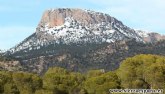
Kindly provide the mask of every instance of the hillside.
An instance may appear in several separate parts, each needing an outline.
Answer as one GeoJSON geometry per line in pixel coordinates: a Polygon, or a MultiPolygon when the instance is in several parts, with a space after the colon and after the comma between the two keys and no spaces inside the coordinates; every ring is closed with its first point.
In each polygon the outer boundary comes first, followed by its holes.
{"type": "Polygon", "coordinates": [[[2,55],[4,54],[0,53],[0,70],[13,71],[18,71],[23,70],[20,68],[22,68],[19,61],[13,58],[4,56],[2,55]]]}
{"type": "Polygon", "coordinates": [[[113,43],[92,44],[80,44],[82,45],[73,44],[67,45],[63,44],[56,46],[58,45],[53,45],[47,46],[37,50],[33,50],[25,53],[21,52],[13,54],[13,56],[17,56],[17,59],[21,61],[20,62],[23,68],[23,71],[27,71],[41,74],[45,72],[49,67],[57,66],[65,68],[72,71],[76,71],[83,72],[87,71],[91,69],[105,69],[106,71],[111,70],[117,69],[119,66],[121,61],[127,58],[128,57],[133,56],[139,54],[150,54],[165,55],[165,41],[161,41],[154,43],[141,43],[137,42],[134,40],[129,40],[127,41],[120,41],[113,43]]]}

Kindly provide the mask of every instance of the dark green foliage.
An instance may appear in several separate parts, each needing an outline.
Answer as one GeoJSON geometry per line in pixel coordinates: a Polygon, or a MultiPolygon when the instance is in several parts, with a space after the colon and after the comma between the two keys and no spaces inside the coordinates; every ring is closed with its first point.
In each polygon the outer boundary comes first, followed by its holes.
{"type": "Polygon", "coordinates": [[[123,61],[119,68],[117,73],[121,80],[121,85],[125,88],[145,88],[164,89],[165,87],[164,85],[165,81],[165,57],[161,56],[153,55],[139,55],[134,57],[126,59],[127,60],[123,61]]]}
{"type": "Polygon", "coordinates": [[[104,70],[91,70],[87,72],[87,78],[100,76],[100,75],[104,74],[104,70]]]}
{"type": "Polygon", "coordinates": [[[116,89],[118,88],[119,90],[120,86],[120,82],[117,75],[115,74],[117,73],[111,72],[107,72],[109,73],[104,73],[100,75],[96,76],[96,75],[93,77],[87,78],[87,79],[84,83],[84,85],[83,85],[85,89],[87,92],[87,93],[92,94],[107,94],[109,93],[109,89],[116,89]]]}
{"type": "Polygon", "coordinates": [[[42,88],[42,79],[36,75],[34,74],[26,73],[22,72],[18,72],[12,73],[13,72],[0,71],[0,94],[2,93],[7,94],[31,94],[35,93],[35,91],[42,88]]]}
{"type": "MultiPolygon", "coordinates": [[[[43,86],[44,88],[52,91],[57,91],[58,89],[58,92],[62,92],[59,94],[72,94],[72,92],[76,90],[85,79],[82,75],[78,73],[74,73],[66,71],[67,70],[60,68],[56,67],[54,68],[50,68],[45,74],[43,78],[43,86]]],[[[79,92],[78,90],[77,92],[79,92]]]]}
{"type": "Polygon", "coordinates": [[[12,78],[12,76],[10,72],[0,71],[0,93],[3,93],[4,91],[4,85],[9,82],[11,82],[12,78]]]}
{"type": "Polygon", "coordinates": [[[51,90],[47,90],[41,89],[42,90],[38,90],[34,93],[37,94],[58,94],[60,93],[56,93],[56,92],[51,90]]]}
{"type": "Polygon", "coordinates": [[[21,73],[13,73],[13,80],[16,85],[21,93],[24,94],[29,94],[34,93],[36,89],[40,89],[42,86],[42,80],[36,75],[32,75],[34,74],[19,72],[21,73]]]}
{"type": "Polygon", "coordinates": [[[6,83],[4,86],[4,93],[7,94],[20,94],[20,92],[17,87],[15,83],[9,82],[11,83],[6,83]]]}
{"type": "MultiPolygon", "coordinates": [[[[4,62],[16,60],[14,57],[8,56],[4,56],[2,52],[1,54],[0,52],[0,62],[4,62]]],[[[1,52],[1,49],[0,51],[1,52]]]]}
{"type": "Polygon", "coordinates": [[[1,61],[5,62],[15,60],[13,58],[9,57],[5,57],[1,55],[0,56],[0,61],[1,61]]]}

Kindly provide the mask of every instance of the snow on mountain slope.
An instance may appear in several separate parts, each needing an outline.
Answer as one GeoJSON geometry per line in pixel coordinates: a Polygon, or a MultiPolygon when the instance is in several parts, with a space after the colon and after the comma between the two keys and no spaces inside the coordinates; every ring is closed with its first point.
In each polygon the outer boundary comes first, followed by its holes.
{"type": "Polygon", "coordinates": [[[157,41],[164,40],[165,38],[165,36],[154,32],[145,31],[143,30],[135,30],[137,34],[143,38],[144,42],[149,42],[153,43],[157,41]]]}
{"type": "Polygon", "coordinates": [[[135,30],[138,35],[139,33],[139,36],[144,37],[148,37],[150,32],[139,30],[135,30]]]}
{"type": "Polygon", "coordinates": [[[75,43],[98,43],[107,42],[109,43],[117,41],[131,39],[135,39],[140,42],[144,42],[143,38],[141,37],[148,36],[142,33],[138,33],[134,30],[126,26],[121,22],[107,14],[92,11],[79,9],[59,8],[61,9],[54,9],[45,11],[35,33],[16,46],[10,49],[10,53],[14,53],[25,49],[30,50],[34,49],[38,49],[42,46],[51,44],[60,43],[66,44],[75,43]]]}

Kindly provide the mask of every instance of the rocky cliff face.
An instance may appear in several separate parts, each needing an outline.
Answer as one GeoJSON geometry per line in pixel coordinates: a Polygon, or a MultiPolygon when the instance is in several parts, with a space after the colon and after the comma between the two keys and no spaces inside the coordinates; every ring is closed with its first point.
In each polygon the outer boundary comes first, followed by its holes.
{"type": "Polygon", "coordinates": [[[87,26],[93,24],[98,24],[103,22],[108,23],[113,21],[116,20],[116,19],[106,14],[101,13],[88,10],[76,9],[66,9],[68,8],[64,9],[62,8],[60,9],[54,9],[45,11],[40,22],[39,26],[44,26],[45,24],[49,24],[48,27],[52,27],[59,26],[63,25],[65,21],[65,18],[69,17],[70,18],[74,18],[74,20],[78,21],[76,22],[80,22],[85,26],[87,26]]]}

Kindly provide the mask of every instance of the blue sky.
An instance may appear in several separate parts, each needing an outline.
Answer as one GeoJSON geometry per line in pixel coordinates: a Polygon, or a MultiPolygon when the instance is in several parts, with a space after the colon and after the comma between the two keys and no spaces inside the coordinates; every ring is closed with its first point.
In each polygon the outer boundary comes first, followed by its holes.
{"type": "Polygon", "coordinates": [[[25,38],[31,34],[35,32],[35,28],[36,28],[41,18],[43,12],[48,9],[55,8],[77,8],[88,9],[92,10],[106,13],[120,20],[126,25],[130,27],[135,29],[139,29],[151,31],[158,32],[162,34],[165,34],[165,20],[164,22],[165,14],[165,0],[25,0],[0,0],[0,49],[8,49],[14,46],[20,42],[25,38]]]}

